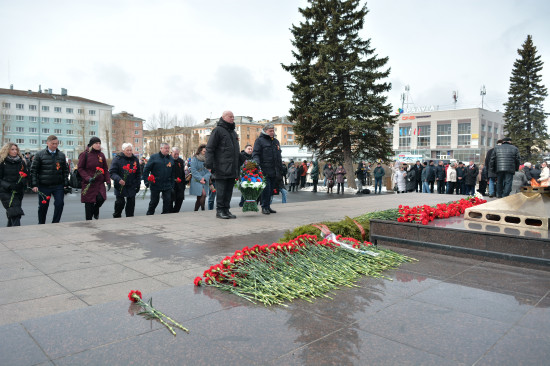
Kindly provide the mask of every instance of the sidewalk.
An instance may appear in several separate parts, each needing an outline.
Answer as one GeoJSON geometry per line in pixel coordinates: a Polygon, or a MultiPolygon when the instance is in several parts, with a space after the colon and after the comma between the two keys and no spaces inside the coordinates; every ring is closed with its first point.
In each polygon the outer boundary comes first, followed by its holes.
{"type": "Polygon", "coordinates": [[[273,205],[278,214],[243,213],[237,208],[232,209],[237,220],[220,220],[210,211],[0,229],[0,356],[6,365],[165,364],[212,364],[222,361],[227,364],[474,364],[544,364],[550,355],[550,274],[545,272],[403,249],[395,249],[420,260],[386,274],[394,280],[363,278],[358,287],[339,290],[329,299],[315,299],[312,303],[297,301],[284,308],[258,306],[212,288],[194,288],[192,279],[225,256],[244,246],[277,241],[286,231],[300,225],[357,216],[366,212],[394,208],[401,204],[415,205],[447,202],[457,196],[412,193],[354,196],[346,199],[273,205]],[[192,332],[173,337],[157,323],[132,315],[126,295],[132,289],[140,289],[146,297],[153,296],[155,306],[184,323],[192,332]]]}

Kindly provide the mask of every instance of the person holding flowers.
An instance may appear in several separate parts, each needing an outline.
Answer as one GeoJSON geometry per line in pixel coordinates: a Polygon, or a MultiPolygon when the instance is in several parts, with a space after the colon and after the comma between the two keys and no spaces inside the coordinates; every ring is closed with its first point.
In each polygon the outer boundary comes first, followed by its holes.
{"type": "Polygon", "coordinates": [[[207,194],[209,191],[209,183],[211,174],[209,170],[204,167],[206,150],[206,144],[200,144],[195,154],[191,160],[190,167],[192,176],[191,181],[189,194],[197,197],[194,209],[194,211],[198,211],[199,207],[203,210],[205,210],[205,202],[207,194]]]}
{"type": "Polygon", "coordinates": [[[170,153],[170,145],[164,142],[160,144],[160,152],[152,155],[151,156],[144,169],[142,179],[144,180],[146,187],[150,187],[151,195],[149,206],[146,215],[154,215],[156,207],[157,207],[159,202],[161,193],[163,201],[162,214],[167,214],[172,212],[172,200],[171,193],[175,183],[175,172],[173,168],[174,160],[170,153]]]}
{"type": "Polygon", "coordinates": [[[280,143],[275,137],[274,125],[271,122],[264,125],[259,137],[255,141],[252,155],[253,159],[259,164],[263,174],[263,179],[266,185],[261,194],[260,198],[262,209],[262,214],[271,214],[277,212],[271,208],[272,197],[275,189],[279,189],[279,181],[282,176],[282,160],[280,143]]]}
{"type": "Polygon", "coordinates": [[[39,224],[45,224],[49,204],[51,200],[44,200],[42,196],[53,197],[55,210],[53,216],[52,223],[59,223],[63,212],[65,188],[68,189],[69,183],[68,181],[69,171],[65,154],[58,149],[59,141],[55,135],[51,135],[47,137],[46,143],[47,147],[39,152],[34,156],[30,171],[31,185],[33,192],[40,193],[38,196],[38,218],[39,224]]]}
{"type": "Polygon", "coordinates": [[[180,156],[180,147],[172,147],[171,154],[174,160],[174,167],[175,179],[174,188],[171,194],[172,196],[172,208],[171,213],[179,213],[184,199],[186,182],[185,164],[183,160],[180,156]]]}
{"type": "Polygon", "coordinates": [[[133,153],[133,145],[125,142],[122,146],[122,151],[114,157],[109,170],[110,177],[114,182],[115,195],[116,199],[114,205],[114,209],[113,218],[121,218],[122,212],[124,209],[126,217],[133,217],[134,213],[136,196],[140,189],[141,179],[141,174],[139,160],[133,153]]]}
{"type": "Polygon", "coordinates": [[[18,145],[14,143],[8,142],[0,150],[0,198],[6,211],[8,227],[16,226],[20,226],[21,217],[24,213],[21,207],[27,180],[28,170],[26,161],[21,154],[18,145]]]}
{"type": "Polygon", "coordinates": [[[111,181],[108,169],[107,160],[105,156],[101,151],[101,140],[94,136],[90,140],[85,151],[79,155],[78,166],[78,171],[82,179],[81,202],[85,204],[85,216],[86,220],[98,219],[100,208],[107,198],[105,184],[107,184],[108,189],[111,190],[111,181]]]}

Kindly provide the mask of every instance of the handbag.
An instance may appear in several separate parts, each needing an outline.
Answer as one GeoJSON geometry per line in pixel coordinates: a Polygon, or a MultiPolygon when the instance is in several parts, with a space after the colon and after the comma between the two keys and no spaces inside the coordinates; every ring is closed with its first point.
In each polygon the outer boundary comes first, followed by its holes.
{"type": "Polygon", "coordinates": [[[393,188],[393,191],[397,192],[398,190],[398,186],[396,183],[393,188]]]}
{"type": "MultiPolygon", "coordinates": [[[[72,188],[76,189],[80,189],[82,186],[82,178],[78,171],[78,169],[74,169],[70,176],[69,183],[69,184],[72,188]]],[[[86,151],[85,155],[84,166],[86,166],[87,162],[87,157],[88,153],[86,151]]]]}

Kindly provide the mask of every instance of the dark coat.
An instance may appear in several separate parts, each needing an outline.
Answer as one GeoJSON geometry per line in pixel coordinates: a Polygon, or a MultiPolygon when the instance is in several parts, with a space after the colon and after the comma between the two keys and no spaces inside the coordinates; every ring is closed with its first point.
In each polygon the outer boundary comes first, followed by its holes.
{"type": "Polygon", "coordinates": [[[427,181],[430,182],[434,182],[436,177],[436,170],[434,165],[429,165],[426,167],[427,171],[427,181]]]}
{"type": "Polygon", "coordinates": [[[100,194],[105,201],[107,197],[106,192],[105,183],[111,184],[110,175],[108,169],[107,160],[104,154],[100,151],[86,147],[86,150],[79,155],[78,166],[78,171],[82,179],[82,192],[88,184],[90,179],[95,175],[97,167],[104,169],[104,174],[98,174],[90,185],[85,195],[81,193],[81,203],[95,203],[97,195],[100,194]],[[87,159],[85,156],[87,153],[87,159]]]}
{"type": "Polygon", "coordinates": [[[378,167],[374,168],[374,177],[377,178],[381,178],[385,175],[385,171],[383,167],[381,166],[376,166],[378,167]]]}
{"type": "Polygon", "coordinates": [[[141,180],[141,169],[138,158],[135,156],[127,157],[122,153],[117,154],[113,160],[109,169],[110,177],[114,182],[115,195],[125,197],[135,197],[140,188],[141,180]],[[129,174],[122,168],[129,164],[131,170],[137,169],[136,173],[131,173],[129,174]],[[121,186],[119,182],[121,179],[125,181],[125,185],[121,186]],[[123,177],[127,174],[126,178],[123,177]],[[121,187],[123,187],[122,192],[121,187]]]}
{"type": "Polygon", "coordinates": [[[185,176],[185,164],[182,158],[177,157],[179,158],[174,160],[174,166],[173,166],[175,177],[174,187],[174,191],[175,195],[172,196],[172,200],[180,199],[184,198],[185,192],[186,183],[185,176]],[[178,183],[178,177],[181,180],[178,183]]]}
{"type": "Polygon", "coordinates": [[[47,148],[40,151],[34,156],[30,174],[31,178],[31,187],[45,186],[46,187],[52,187],[60,185],[67,186],[69,185],[68,180],[69,172],[65,154],[58,149],[56,151],[54,155],[50,154],[47,148]]]}
{"type": "Polygon", "coordinates": [[[234,123],[229,123],[220,118],[209,139],[207,144],[206,161],[205,165],[207,169],[211,169],[212,174],[215,179],[233,179],[239,176],[240,165],[239,142],[234,123]]]}
{"type": "Polygon", "coordinates": [[[477,183],[477,177],[479,172],[479,168],[474,164],[472,168],[470,168],[470,166],[465,167],[465,173],[464,180],[466,185],[475,186],[477,183]]]}
{"type": "Polygon", "coordinates": [[[315,159],[313,162],[312,160],[313,167],[310,174],[312,180],[318,180],[319,176],[319,170],[318,163],[315,159]]]}
{"type": "Polygon", "coordinates": [[[436,180],[441,181],[445,181],[446,176],[445,167],[444,165],[437,165],[435,169],[435,172],[436,180]]]}
{"type": "Polygon", "coordinates": [[[361,181],[365,179],[366,177],[366,168],[361,161],[360,163],[359,161],[357,169],[355,173],[357,177],[357,179],[361,181]]]}
{"type": "Polygon", "coordinates": [[[422,173],[423,169],[424,171],[424,167],[421,163],[420,165],[415,164],[414,166],[413,164],[413,168],[415,172],[415,175],[417,182],[421,181],[422,173]]]}
{"type": "Polygon", "coordinates": [[[413,168],[411,168],[411,169],[407,171],[407,174],[405,178],[406,180],[406,190],[410,192],[415,190],[417,186],[416,174],[416,170],[413,168]]]}
{"type": "Polygon", "coordinates": [[[243,163],[248,160],[252,160],[252,155],[247,153],[243,150],[240,153],[239,164],[242,166],[243,163]]]}
{"type": "Polygon", "coordinates": [[[142,179],[147,183],[149,175],[152,174],[155,178],[155,183],[151,182],[149,186],[152,191],[163,191],[170,190],[174,187],[175,179],[175,173],[173,168],[174,160],[170,154],[164,155],[160,152],[152,155],[147,163],[143,172],[142,179]]]}
{"type": "Polygon", "coordinates": [[[520,157],[518,147],[506,142],[501,145],[496,146],[490,160],[490,165],[493,170],[498,173],[501,172],[513,173],[518,170],[520,163],[520,157]]]}
{"type": "Polygon", "coordinates": [[[14,199],[12,202],[12,206],[16,205],[20,205],[24,194],[24,190],[27,184],[28,177],[22,178],[18,172],[22,172],[28,175],[29,173],[26,161],[25,159],[19,156],[14,159],[7,157],[0,165],[0,198],[5,208],[9,208],[9,203],[11,199],[12,192],[15,191],[14,199]]]}
{"type": "MultiPolygon", "coordinates": [[[[525,175],[527,180],[530,181],[531,181],[532,177],[531,172],[531,168],[527,166],[524,166],[523,171],[525,175]]],[[[539,176],[540,178],[540,173],[539,176]]]]}
{"type": "Polygon", "coordinates": [[[461,167],[457,166],[456,170],[457,174],[457,182],[463,182],[465,177],[466,171],[465,167],[461,167]],[[463,179],[458,179],[461,178],[463,179]]]}
{"type": "Polygon", "coordinates": [[[496,178],[496,172],[492,169],[490,164],[491,158],[492,154],[493,156],[494,148],[492,148],[488,150],[486,155],[485,162],[484,166],[487,167],[487,174],[488,178],[496,178]]]}
{"type": "Polygon", "coordinates": [[[271,138],[269,135],[262,132],[256,140],[254,144],[252,156],[255,161],[259,164],[264,176],[269,177],[280,177],[281,175],[282,163],[281,150],[279,141],[275,138],[271,138]]]}
{"type": "Polygon", "coordinates": [[[343,167],[341,168],[337,168],[334,174],[336,175],[336,183],[338,183],[343,184],[345,180],[346,171],[343,167]]]}
{"type": "Polygon", "coordinates": [[[530,170],[531,178],[537,180],[539,179],[541,174],[541,170],[539,165],[536,165],[530,170]]]}

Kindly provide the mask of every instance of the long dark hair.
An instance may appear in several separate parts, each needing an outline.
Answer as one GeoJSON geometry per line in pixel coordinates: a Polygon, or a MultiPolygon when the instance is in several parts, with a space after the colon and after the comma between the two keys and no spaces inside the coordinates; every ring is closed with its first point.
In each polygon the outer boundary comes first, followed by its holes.
{"type": "Polygon", "coordinates": [[[206,148],[206,144],[200,144],[198,147],[195,155],[200,155],[200,154],[202,150],[202,149],[206,148]]]}

